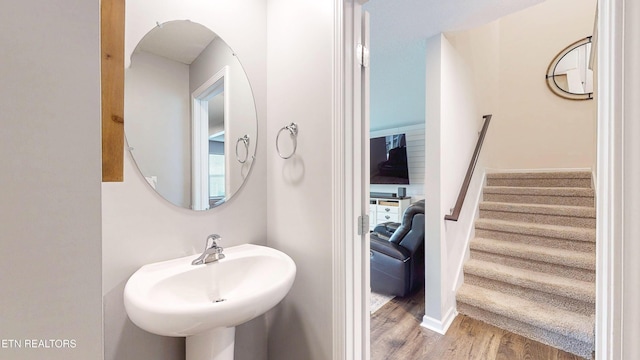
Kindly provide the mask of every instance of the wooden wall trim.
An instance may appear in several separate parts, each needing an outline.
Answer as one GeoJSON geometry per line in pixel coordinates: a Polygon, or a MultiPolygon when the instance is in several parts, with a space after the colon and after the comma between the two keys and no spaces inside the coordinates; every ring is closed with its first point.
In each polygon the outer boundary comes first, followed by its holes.
{"type": "Polygon", "coordinates": [[[101,79],[102,113],[102,182],[123,182],[124,142],[124,38],[125,0],[101,0],[101,79]]]}

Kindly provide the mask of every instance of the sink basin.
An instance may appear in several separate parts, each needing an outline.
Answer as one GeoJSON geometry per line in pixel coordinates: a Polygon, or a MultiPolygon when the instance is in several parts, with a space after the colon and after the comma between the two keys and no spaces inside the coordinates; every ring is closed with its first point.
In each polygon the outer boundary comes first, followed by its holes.
{"type": "Polygon", "coordinates": [[[147,331],[158,335],[187,337],[187,359],[225,359],[230,357],[219,353],[222,349],[199,349],[203,346],[231,347],[231,359],[233,354],[234,327],[261,315],[279,303],[289,291],[293,283],[296,271],[295,263],[289,256],[275,249],[250,244],[224,248],[225,259],[202,265],[191,265],[196,255],[145,265],[131,276],[124,289],[124,302],[127,313],[134,324],[147,331]],[[207,356],[199,356],[204,352],[208,352],[207,356]],[[190,347],[190,343],[199,345],[190,347]]]}

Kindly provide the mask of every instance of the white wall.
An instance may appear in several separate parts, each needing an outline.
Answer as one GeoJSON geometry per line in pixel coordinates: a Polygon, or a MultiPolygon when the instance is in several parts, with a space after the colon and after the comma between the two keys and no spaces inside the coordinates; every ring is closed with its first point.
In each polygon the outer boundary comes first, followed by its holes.
{"type": "Polygon", "coordinates": [[[101,359],[102,355],[100,208],[101,155],[100,140],[100,107],[99,2],[63,1],[31,1],[3,2],[0,8],[0,46],[3,50],[0,65],[0,119],[2,126],[0,133],[0,213],[2,233],[0,257],[0,341],[0,359],[39,359],[101,359]],[[45,348],[27,348],[26,340],[74,340],[77,347],[69,349],[45,348]],[[21,341],[22,348],[11,348],[10,340],[21,341]]]}
{"type": "Polygon", "coordinates": [[[441,168],[441,190],[440,219],[443,223],[443,238],[446,249],[446,258],[443,295],[443,304],[446,311],[452,311],[455,307],[456,278],[468,246],[469,235],[472,230],[483,176],[484,161],[479,161],[457,222],[443,220],[445,214],[449,214],[456,202],[473,154],[483,122],[482,115],[476,104],[475,91],[471,70],[464,59],[449,42],[445,36],[442,40],[441,97],[442,106],[441,117],[441,135],[440,152],[442,161],[441,168]]]}
{"type": "Polygon", "coordinates": [[[426,246],[426,311],[423,325],[439,332],[444,332],[455,315],[455,288],[457,269],[465,253],[469,233],[475,212],[473,199],[477,198],[482,175],[481,171],[475,176],[460,216],[458,222],[444,221],[444,216],[450,213],[450,209],[454,207],[478,138],[482,123],[482,116],[479,112],[475,101],[474,86],[470,70],[464,59],[449,42],[444,35],[437,35],[427,40],[427,82],[426,155],[427,159],[425,192],[427,205],[425,242],[426,246]]]}
{"type": "MultiPolygon", "coordinates": [[[[472,79],[476,106],[482,115],[493,114],[496,118],[500,116],[499,112],[500,108],[499,87],[500,83],[499,78],[500,70],[502,66],[500,60],[500,21],[495,21],[490,23],[467,31],[451,32],[444,33],[447,39],[465,61],[470,70],[470,79],[472,79]]],[[[486,147],[482,153],[487,154],[486,147]]]]}
{"type": "Polygon", "coordinates": [[[191,155],[189,69],[188,65],[146,52],[138,52],[133,55],[131,67],[125,69],[125,103],[124,118],[132,120],[125,123],[127,142],[132,149],[137,165],[144,175],[157,177],[157,191],[174,204],[188,208],[191,204],[191,155]]]}
{"type": "MultiPolygon", "coordinates": [[[[138,328],[129,321],[123,306],[122,294],[127,278],[143,264],[201,252],[207,235],[215,232],[223,236],[222,245],[227,247],[244,243],[265,244],[267,239],[265,182],[266,174],[265,146],[266,140],[266,2],[259,0],[231,0],[223,2],[166,0],[162,1],[128,0],[127,5],[127,58],[144,34],[158,22],[180,19],[188,19],[207,26],[225,40],[239,56],[251,82],[257,106],[259,142],[255,161],[247,182],[240,193],[223,206],[204,212],[195,212],[175,207],[156,195],[137,172],[130,157],[125,158],[125,181],[121,183],[104,183],[102,187],[103,201],[103,284],[105,331],[105,358],[109,360],[134,359],[174,360],[184,358],[184,340],[180,338],[168,338],[152,335],[138,328]]],[[[261,317],[236,329],[236,359],[266,359],[267,337],[265,317],[261,317]]]]}
{"type": "Polygon", "coordinates": [[[426,169],[430,169],[425,175],[425,236],[425,313],[423,324],[434,331],[442,330],[445,326],[444,321],[445,317],[442,299],[443,295],[443,268],[445,261],[446,248],[443,248],[443,228],[440,205],[442,201],[441,190],[442,183],[441,172],[441,122],[439,121],[442,103],[442,96],[441,87],[442,47],[443,35],[437,35],[428,39],[426,43],[426,84],[426,125],[425,129],[426,137],[426,169]]]}
{"type": "Polygon", "coordinates": [[[389,17],[385,2],[371,1],[363,4],[363,10],[371,13],[370,35],[370,127],[373,131],[424,123],[425,113],[425,59],[425,41],[422,37],[405,39],[398,36],[394,43],[389,43],[387,34],[389,30],[385,25],[389,17]]]}
{"type": "Polygon", "coordinates": [[[456,48],[461,52],[474,70],[480,108],[495,115],[488,133],[485,149],[488,167],[498,169],[581,168],[595,168],[595,118],[596,101],[574,101],[558,97],[548,89],[544,75],[549,64],[559,51],[574,42],[593,33],[596,0],[548,0],[539,4],[502,18],[492,23],[476,29],[447,35],[456,48]],[[487,108],[485,103],[491,104],[491,108],[487,108]]]}
{"type": "Polygon", "coordinates": [[[424,122],[425,110],[425,85],[424,81],[425,43],[424,39],[405,41],[380,49],[376,47],[376,35],[385,29],[377,29],[375,20],[376,12],[372,13],[371,31],[370,100],[370,125],[372,130],[380,130],[392,127],[400,127],[424,122]]]}
{"type": "MultiPolygon", "coordinates": [[[[332,358],[332,202],[332,103],[334,11],[333,1],[268,0],[268,101],[267,162],[267,213],[268,244],[289,254],[297,264],[297,276],[290,293],[271,315],[269,326],[269,359],[284,359],[326,360],[332,358]],[[298,146],[296,155],[287,161],[278,157],[275,147],[277,132],[292,121],[299,124],[298,146]]],[[[286,134],[281,137],[283,151],[289,140],[286,134]]]]}

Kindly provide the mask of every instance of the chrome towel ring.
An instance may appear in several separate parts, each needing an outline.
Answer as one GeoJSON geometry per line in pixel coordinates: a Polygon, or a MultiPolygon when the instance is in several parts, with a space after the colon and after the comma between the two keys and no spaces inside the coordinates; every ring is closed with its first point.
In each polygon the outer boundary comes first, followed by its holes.
{"type": "Polygon", "coordinates": [[[246,134],[242,137],[238,138],[235,149],[236,153],[236,157],[237,161],[243,164],[247,161],[249,153],[249,138],[246,134]],[[241,159],[238,153],[238,145],[242,142],[244,145],[245,149],[245,153],[244,160],[241,160],[241,159]]]}
{"type": "Polygon", "coordinates": [[[278,132],[276,139],[276,149],[279,156],[283,159],[288,159],[292,157],[295,153],[297,148],[297,142],[298,128],[297,124],[292,122],[292,123],[288,125],[281,128],[278,132]],[[284,130],[288,130],[293,141],[293,150],[290,155],[284,156],[279,149],[279,138],[281,134],[284,130]]]}

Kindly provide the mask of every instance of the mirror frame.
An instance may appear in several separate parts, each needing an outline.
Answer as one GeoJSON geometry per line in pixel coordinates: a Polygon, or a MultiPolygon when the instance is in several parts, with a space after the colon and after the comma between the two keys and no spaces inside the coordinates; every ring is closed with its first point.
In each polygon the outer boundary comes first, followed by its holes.
{"type": "Polygon", "coordinates": [[[581,46],[592,43],[592,35],[579,40],[571,44],[565,48],[554,57],[547,69],[545,77],[547,85],[553,93],[563,98],[571,100],[592,100],[594,92],[584,93],[585,94],[572,93],[564,89],[558,85],[555,79],[555,71],[559,63],[568,53],[581,46]]]}

